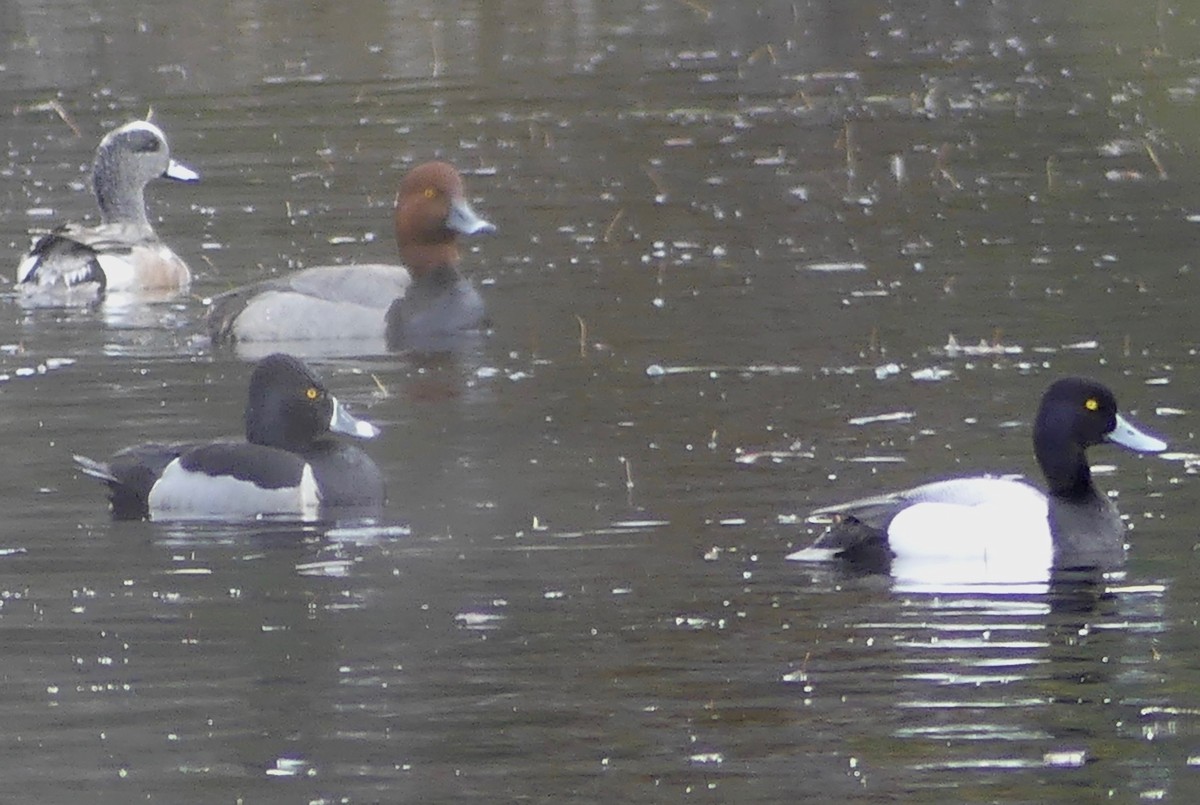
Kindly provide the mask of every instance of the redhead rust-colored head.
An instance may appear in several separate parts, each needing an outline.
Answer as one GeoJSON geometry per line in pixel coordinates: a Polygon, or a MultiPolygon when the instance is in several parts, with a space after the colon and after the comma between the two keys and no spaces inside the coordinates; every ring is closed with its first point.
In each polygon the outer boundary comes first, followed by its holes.
{"type": "Polygon", "coordinates": [[[444,162],[427,162],[414,167],[401,181],[395,204],[395,232],[401,259],[415,280],[444,268],[456,269],[459,260],[456,239],[459,234],[470,235],[495,231],[495,226],[475,213],[467,201],[461,174],[451,165],[444,162]]]}

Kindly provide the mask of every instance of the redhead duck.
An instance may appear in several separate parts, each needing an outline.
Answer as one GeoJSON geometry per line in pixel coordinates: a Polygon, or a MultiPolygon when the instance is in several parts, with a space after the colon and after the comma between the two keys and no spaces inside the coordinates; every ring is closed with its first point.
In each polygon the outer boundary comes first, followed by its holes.
{"type": "Polygon", "coordinates": [[[1166,442],[1145,433],[1120,414],[1114,394],[1102,384],[1082,378],[1062,378],[1051,384],[1042,397],[1033,432],[1034,454],[1048,485],[1045,492],[1019,481],[1000,477],[964,477],[935,482],[898,492],[818,509],[813,515],[834,515],[837,521],[810,547],[787,557],[803,561],[843,559],[868,570],[889,570],[920,574],[927,563],[944,562],[961,569],[973,563],[987,568],[978,578],[1024,580],[1056,568],[1114,566],[1122,561],[1126,528],[1114,504],[1094,486],[1085,450],[1098,444],[1113,443],[1135,451],[1152,453],[1166,450],[1166,442]]]}
{"type": "Polygon", "coordinates": [[[286,354],[273,354],[259,361],[251,376],[245,415],[245,441],[221,440],[206,442],[144,443],[121,450],[107,463],[76,455],[74,459],[79,470],[108,484],[115,519],[242,519],[270,515],[310,520],[334,512],[372,513],[385,503],[384,482],[379,468],[362,449],[330,437],[331,431],[369,440],[380,433],[376,426],[352,417],[303,362],[286,354]]]}
{"type": "Polygon", "coordinates": [[[92,227],[69,222],[38,238],[17,268],[18,291],[29,298],[44,295],[53,301],[89,301],[106,292],[180,289],[189,285],[190,273],[186,263],[158,238],[147,216],[144,195],[145,185],[159,176],[185,182],[198,181],[198,173],[171,159],[167,140],[161,129],[149,121],[139,120],[122,125],[106,134],[97,148],[93,168],[93,185],[101,216],[100,224],[92,227]]]}
{"type": "Polygon", "coordinates": [[[445,162],[429,162],[414,167],[402,180],[396,196],[394,216],[395,234],[403,266],[376,264],[314,267],[230,291],[213,298],[207,324],[213,342],[294,342],[385,338],[390,346],[484,327],[485,323],[484,303],[473,284],[460,274],[457,237],[495,231],[494,225],[477,215],[467,201],[461,174],[445,162]]]}

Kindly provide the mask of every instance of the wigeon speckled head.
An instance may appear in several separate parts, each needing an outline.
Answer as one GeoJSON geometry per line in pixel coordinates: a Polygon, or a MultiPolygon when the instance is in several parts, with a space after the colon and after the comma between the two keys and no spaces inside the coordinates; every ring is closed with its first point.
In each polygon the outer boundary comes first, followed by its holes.
{"type": "Polygon", "coordinates": [[[212,299],[208,319],[209,332],[214,342],[267,343],[286,342],[292,351],[322,353],[321,343],[343,340],[386,340],[388,347],[404,346],[415,340],[481,329],[486,325],[483,301],[472,283],[460,274],[459,236],[495,232],[495,227],[476,213],[467,200],[462,177],[452,165],[444,162],[426,162],[411,169],[401,181],[395,200],[394,224],[397,246],[403,265],[371,264],[314,267],[226,292],[212,299]]]}
{"type": "Polygon", "coordinates": [[[157,236],[147,216],[144,195],[145,185],[158,177],[187,182],[198,181],[199,174],[171,158],[168,143],[162,129],[145,119],[122,125],[106,134],[97,148],[93,168],[93,185],[102,220],[98,226],[67,223],[38,238],[17,268],[18,291],[26,298],[44,298],[56,303],[87,302],[105,293],[132,291],[163,291],[185,288],[191,280],[188,265],[157,236]]]}

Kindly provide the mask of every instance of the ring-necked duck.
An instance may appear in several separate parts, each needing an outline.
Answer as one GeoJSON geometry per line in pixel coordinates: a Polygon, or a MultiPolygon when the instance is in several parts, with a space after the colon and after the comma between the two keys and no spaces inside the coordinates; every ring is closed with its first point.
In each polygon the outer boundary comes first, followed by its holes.
{"type": "Polygon", "coordinates": [[[1024,571],[1047,571],[1053,567],[1113,566],[1122,560],[1126,529],[1114,504],[1095,488],[1085,452],[1088,447],[1109,442],[1140,452],[1161,452],[1167,443],[1143,432],[1119,414],[1114,393],[1095,381],[1077,378],[1055,380],[1043,396],[1032,433],[1036,458],[1046,480],[1047,492],[1013,479],[990,477],[954,478],[906,490],[819,509],[812,514],[836,516],[834,524],[808,548],[787,557],[805,562],[842,558],[867,569],[896,571],[896,565],[919,572],[923,562],[974,563],[1002,571],[998,578],[1019,579],[1024,571]]]}
{"type": "Polygon", "coordinates": [[[165,444],[147,443],[123,449],[105,464],[76,454],[75,461],[81,471],[108,483],[114,518],[127,519],[250,518],[268,514],[312,520],[336,510],[366,515],[386,502],[383,477],[375,462],[360,448],[331,437],[331,431],[369,439],[379,434],[376,426],[351,416],[303,362],[289,355],[275,354],[261,360],[252,372],[245,415],[245,441],[227,440],[165,444]]]}
{"type": "Polygon", "coordinates": [[[214,342],[295,342],[385,338],[389,345],[481,328],[485,325],[484,303],[472,282],[460,274],[457,236],[493,232],[496,227],[475,213],[467,201],[460,172],[445,162],[427,162],[412,169],[402,180],[396,198],[394,214],[395,235],[403,265],[370,264],[314,267],[230,291],[213,298],[207,326],[214,342]]]}
{"type": "Polygon", "coordinates": [[[145,184],[158,177],[190,182],[200,179],[195,171],[171,159],[167,141],[161,129],[149,121],[132,121],[106,134],[97,148],[93,168],[93,185],[102,221],[94,227],[69,222],[38,238],[17,269],[18,288],[27,299],[43,295],[56,302],[91,301],[104,292],[167,290],[186,288],[191,278],[187,264],[158,238],[147,216],[144,195],[145,184]]]}

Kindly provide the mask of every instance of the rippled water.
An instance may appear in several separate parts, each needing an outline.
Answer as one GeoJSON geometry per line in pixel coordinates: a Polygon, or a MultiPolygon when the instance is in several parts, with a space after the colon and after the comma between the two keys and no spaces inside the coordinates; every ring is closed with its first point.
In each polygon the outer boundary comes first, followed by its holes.
{"type": "Polygon", "coordinates": [[[86,172],[101,132],[152,107],[178,158],[203,173],[198,186],[155,184],[149,194],[160,229],[198,274],[190,296],[155,304],[30,310],[0,298],[0,421],[6,432],[0,496],[9,523],[0,540],[1,773],[9,790],[42,801],[510,801],[1076,801],[1191,800],[1200,786],[1194,427],[1197,380],[1194,292],[1197,9],[1187,5],[920,4],[616,2],[383,3],[314,8],[243,1],[212,15],[203,4],[105,2],[13,2],[0,15],[5,147],[0,227],[12,270],[32,231],[93,213],[86,172]],[[462,166],[473,202],[501,231],[468,243],[466,266],[486,295],[496,330],[448,355],[366,354],[315,361],[337,395],[386,430],[370,448],[390,480],[388,516],[373,527],[222,527],[110,522],[100,488],[70,470],[72,452],[101,456],[136,440],[236,433],[250,367],[243,355],[210,349],[200,332],[204,296],[296,266],[393,258],[388,207],[405,166],[435,156],[462,166]],[[1173,445],[1162,458],[1092,451],[1132,528],[1126,572],[1101,580],[1058,579],[1049,589],[923,591],[782,560],[814,535],[809,508],[957,471],[1030,471],[1029,422],[1042,388],[1058,374],[1091,374],[1113,386],[1126,409],[1173,445]]]}

